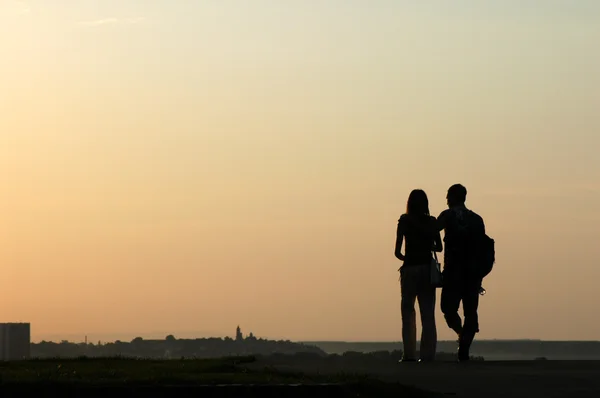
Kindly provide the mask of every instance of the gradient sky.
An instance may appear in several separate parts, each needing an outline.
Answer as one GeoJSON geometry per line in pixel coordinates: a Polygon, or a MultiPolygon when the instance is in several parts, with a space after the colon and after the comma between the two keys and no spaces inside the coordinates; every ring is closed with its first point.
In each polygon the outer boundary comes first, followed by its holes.
{"type": "MultiPolygon", "coordinates": [[[[298,340],[401,340],[399,262],[393,255],[396,224],[412,188],[426,189],[434,215],[445,209],[445,192],[452,183],[462,182],[469,191],[467,205],[482,215],[497,246],[497,267],[484,283],[488,293],[480,303],[481,338],[600,339],[598,313],[600,182],[600,3],[596,0],[411,1],[305,0],[290,1],[154,0],[3,0],[0,5],[0,322],[31,321],[33,339],[87,334],[92,339],[115,334],[126,338],[157,333],[232,335],[237,325],[260,336],[298,340]]],[[[441,317],[438,300],[438,338],[455,339],[441,317]]]]}

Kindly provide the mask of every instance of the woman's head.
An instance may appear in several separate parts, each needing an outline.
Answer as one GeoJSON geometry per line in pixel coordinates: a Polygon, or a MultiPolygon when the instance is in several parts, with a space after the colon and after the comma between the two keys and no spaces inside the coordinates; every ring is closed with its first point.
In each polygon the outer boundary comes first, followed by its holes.
{"type": "Polygon", "coordinates": [[[424,215],[429,215],[429,209],[428,198],[426,194],[423,190],[419,189],[414,189],[410,194],[407,203],[407,214],[424,215]]]}

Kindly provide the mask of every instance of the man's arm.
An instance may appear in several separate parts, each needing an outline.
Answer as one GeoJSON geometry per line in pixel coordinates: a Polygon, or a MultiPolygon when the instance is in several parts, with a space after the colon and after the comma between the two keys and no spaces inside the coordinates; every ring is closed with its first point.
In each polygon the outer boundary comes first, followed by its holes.
{"type": "Polygon", "coordinates": [[[441,212],[437,219],[436,226],[437,226],[437,230],[438,232],[444,230],[446,227],[446,223],[448,214],[448,210],[445,210],[441,212]]]}
{"type": "Polygon", "coordinates": [[[436,252],[442,252],[443,248],[440,232],[438,231],[437,230],[434,242],[434,246],[433,250],[436,252]]]}

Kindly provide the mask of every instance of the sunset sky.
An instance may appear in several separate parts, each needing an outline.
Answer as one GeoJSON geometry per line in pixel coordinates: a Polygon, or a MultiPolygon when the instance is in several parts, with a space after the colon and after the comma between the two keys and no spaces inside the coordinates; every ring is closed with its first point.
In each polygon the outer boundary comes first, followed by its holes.
{"type": "MultiPolygon", "coordinates": [[[[296,340],[401,340],[399,262],[393,255],[396,224],[412,188],[422,188],[429,194],[432,214],[444,211],[446,188],[460,182],[468,188],[467,204],[484,218],[488,232],[496,241],[497,265],[484,284],[489,294],[481,299],[479,339],[535,338],[561,340],[599,340],[600,211],[600,0],[514,0],[492,1],[324,0],[177,0],[1,0],[0,9],[0,322],[32,322],[32,340],[88,335],[92,339],[170,333],[178,335],[232,335],[237,325],[258,336],[296,340]]],[[[439,339],[456,339],[440,315],[438,291],[437,315],[439,339]]]]}

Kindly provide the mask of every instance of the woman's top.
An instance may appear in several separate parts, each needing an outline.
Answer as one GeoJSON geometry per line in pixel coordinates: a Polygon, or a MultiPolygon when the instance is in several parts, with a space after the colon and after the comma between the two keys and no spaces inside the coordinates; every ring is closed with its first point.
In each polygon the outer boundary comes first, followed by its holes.
{"type": "Polygon", "coordinates": [[[403,266],[407,266],[430,265],[432,257],[432,253],[436,239],[441,240],[435,217],[427,215],[423,215],[403,214],[398,221],[396,244],[396,251],[398,252],[402,245],[403,236],[406,244],[403,266]]]}

